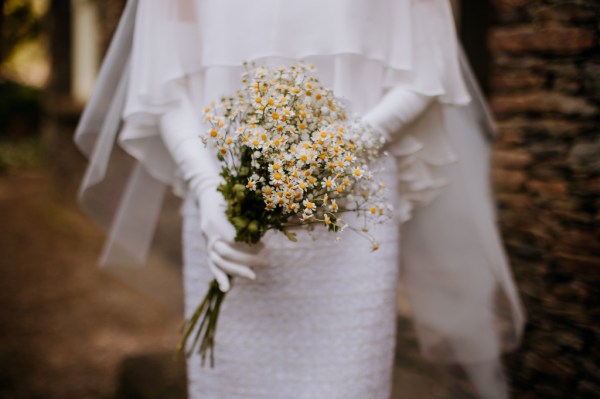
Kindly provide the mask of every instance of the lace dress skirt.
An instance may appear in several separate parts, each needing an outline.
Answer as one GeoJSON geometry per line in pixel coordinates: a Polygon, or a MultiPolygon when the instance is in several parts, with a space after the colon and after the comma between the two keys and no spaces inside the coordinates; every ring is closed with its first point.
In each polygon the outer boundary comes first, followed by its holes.
{"type": "MultiPolygon", "coordinates": [[[[266,248],[260,253],[269,260],[269,266],[256,269],[257,280],[236,279],[222,306],[215,346],[215,367],[211,368],[208,361],[201,367],[199,354],[188,358],[188,394],[190,399],[284,399],[390,399],[395,339],[395,313],[399,236],[397,224],[392,221],[373,227],[371,232],[381,243],[380,249],[372,253],[370,242],[352,231],[343,232],[341,241],[336,242],[333,234],[322,228],[309,232],[298,230],[298,242],[291,242],[280,232],[270,232],[263,239],[266,248]]],[[[200,230],[198,212],[193,200],[188,198],[184,206],[184,229],[183,233],[185,298],[186,316],[190,315],[203,298],[212,276],[205,259],[204,244],[200,230]]],[[[390,186],[389,194],[395,193],[393,165],[389,165],[383,177],[390,186]]]]}

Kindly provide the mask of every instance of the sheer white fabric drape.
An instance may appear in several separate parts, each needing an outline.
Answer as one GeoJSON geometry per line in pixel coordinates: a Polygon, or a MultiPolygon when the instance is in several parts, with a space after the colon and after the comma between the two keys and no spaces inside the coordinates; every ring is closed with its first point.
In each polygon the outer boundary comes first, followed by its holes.
{"type": "Polygon", "coordinates": [[[450,7],[447,0],[307,0],[300,2],[269,0],[145,0],[129,1],[99,77],[97,86],[77,128],[76,143],[91,160],[79,196],[83,207],[109,234],[101,263],[140,264],[145,260],[166,187],[171,186],[181,195],[184,189],[174,164],[160,138],[157,118],[175,102],[174,88],[183,82],[189,89],[199,112],[206,102],[236,90],[243,60],[273,63],[303,59],[316,64],[322,81],[347,100],[351,110],[361,115],[374,105],[389,88],[399,85],[434,98],[435,103],[388,147],[399,164],[397,209],[403,224],[401,273],[413,308],[422,352],[431,359],[449,363],[476,364],[496,362],[501,350],[515,346],[521,333],[524,317],[495,224],[494,205],[489,188],[489,140],[493,125],[456,40],[450,7]]]}

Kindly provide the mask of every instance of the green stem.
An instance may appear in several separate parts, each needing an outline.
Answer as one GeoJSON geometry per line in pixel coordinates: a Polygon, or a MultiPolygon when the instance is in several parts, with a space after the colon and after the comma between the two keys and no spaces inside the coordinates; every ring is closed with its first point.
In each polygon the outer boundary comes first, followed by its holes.
{"type": "Polygon", "coordinates": [[[198,320],[202,314],[205,307],[209,299],[209,292],[207,294],[202,302],[196,309],[194,313],[190,319],[185,321],[180,329],[183,333],[184,329],[185,331],[184,335],[177,349],[177,355],[184,351],[187,344],[187,341],[195,326],[198,320]]]}
{"type": "Polygon", "coordinates": [[[208,290],[203,300],[194,312],[191,318],[182,325],[182,331],[186,331],[177,349],[176,356],[185,351],[187,357],[191,356],[199,342],[199,353],[201,357],[201,362],[203,366],[207,354],[210,353],[211,361],[211,367],[214,367],[214,339],[216,332],[216,327],[221,305],[226,294],[220,290],[216,280],[212,280],[208,290]],[[191,335],[195,330],[195,332],[191,347],[186,351],[187,344],[191,335]]]}

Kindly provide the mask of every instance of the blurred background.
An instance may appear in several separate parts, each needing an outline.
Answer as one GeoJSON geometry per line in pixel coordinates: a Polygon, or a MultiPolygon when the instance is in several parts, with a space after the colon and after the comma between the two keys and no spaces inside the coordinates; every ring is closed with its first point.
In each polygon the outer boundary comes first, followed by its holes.
{"type": "MultiPolygon", "coordinates": [[[[172,358],[182,318],[177,200],[169,198],[170,210],[155,239],[160,245],[147,269],[125,276],[95,266],[104,236],[77,208],[76,193],[86,162],[73,145],[72,135],[126,0],[0,0],[0,243],[0,399],[37,398],[185,398],[184,362],[172,358]]],[[[458,28],[467,52],[499,122],[500,134],[494,145],[494,180],[500,227],[529,319],[523,345],[505,358],[514,398],[600,398],[600,126],[600,3],[596,0],[463,0],[454,2],[458,28]]],[[[396,398],[426,398],[472,397],[468,387],[419,359],[407,308],[399,301],[399,342],[407,342],[397,353],[396,398]]]]}

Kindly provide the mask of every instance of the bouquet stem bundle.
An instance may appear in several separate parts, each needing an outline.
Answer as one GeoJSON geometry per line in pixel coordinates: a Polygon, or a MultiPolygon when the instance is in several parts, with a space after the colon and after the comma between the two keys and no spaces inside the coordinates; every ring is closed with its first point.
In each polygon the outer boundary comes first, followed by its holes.
{"type": "Polygon", "coordinates": [[[185,351],[188,357],[192,354],[198,343],[200,341],[199,351],[202,355],[201,360],[203,365],[208,352],[210,356],[211,367],[214,367],[214,341],[220,309],[222,303],[225,297],[226,293],[221,291],[215,279],[210,284],[207,294],[190,319],[185,322],[181,329],[181,333],[183,333],[183,337],[177,349],[178,353],[185,351]],[[195,331],[191,347],[186,352],[186,347],[187,343],[194,331],[195,331]]]}

